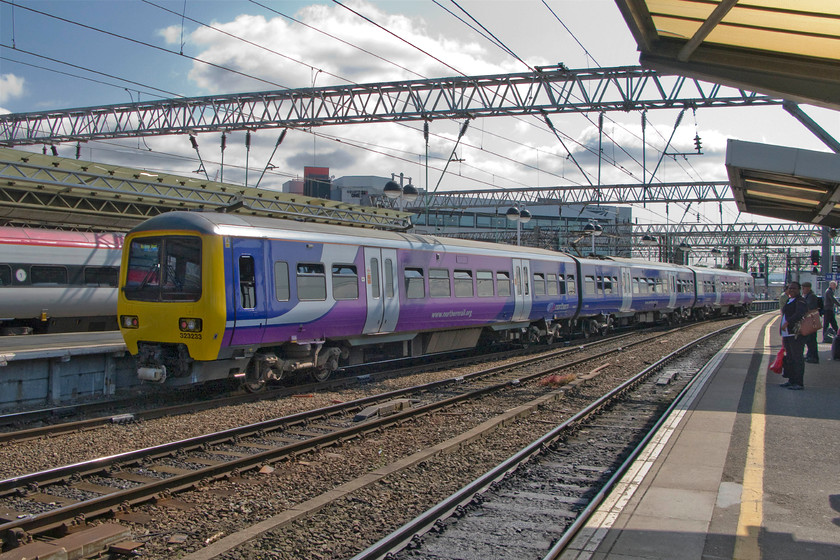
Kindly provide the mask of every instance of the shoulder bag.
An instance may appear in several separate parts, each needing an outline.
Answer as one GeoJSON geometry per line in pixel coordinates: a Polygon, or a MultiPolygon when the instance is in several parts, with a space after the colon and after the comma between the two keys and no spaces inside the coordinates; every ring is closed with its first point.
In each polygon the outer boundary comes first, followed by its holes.
{"type": "Polygon", "coordinates": [[[816,332],[822,328],[818,309],[815,309],[808,311],[801,321],[800,321],[798,333],[803,336],[807,336],[816,332]]]}

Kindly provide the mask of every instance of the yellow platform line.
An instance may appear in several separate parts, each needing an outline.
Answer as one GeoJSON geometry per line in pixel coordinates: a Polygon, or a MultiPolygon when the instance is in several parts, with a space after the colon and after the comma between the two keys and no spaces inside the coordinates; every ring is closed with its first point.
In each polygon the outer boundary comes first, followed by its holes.
{"type": "Polygon", "coordinates": [[[751,417],[750,429],[739,517],[736,532],[736,538],[733,559],[738,560],[761,560],[761,553],[759,539],[763,518],[763,477],[765,465],[765,434],[766,418],[765,414],[766,396],[766,373],[770,363],[769,340],[770,329],[776,322],[772,321],[765,327],[763,341],[763,355],[756,378],[751,417]]]}

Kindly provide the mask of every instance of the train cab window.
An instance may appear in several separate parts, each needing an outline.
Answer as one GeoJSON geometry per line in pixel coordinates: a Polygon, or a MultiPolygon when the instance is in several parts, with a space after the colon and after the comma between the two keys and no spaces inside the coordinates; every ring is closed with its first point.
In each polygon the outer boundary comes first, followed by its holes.
{"type": "Polygon", "coordinates": [[[252,309],[256,307],[255,271],[254,258],[251,256],[243,255],[239,257],[239,280],[241,299],[241,307],[244,309],[252,309]]]}
{"type": "Polygon", "coordinates": [[[494,295],[493,286],[493,276],[491,271],[477,271],[476,276],[477,297],[491,297],[494,295]]]}
{"type": "Polygon", "coordinates": [[[545,278],[544,274],[538,273],[533,273],[533,281],[534,295],[545,295],[546,293],[545,278]]]}
{"type": "Polygon", "coordinates": [[[144,237],[133,239],[130,244],[124,290],[126,297],[131,300],[154,301],[198,301],[202,293],[202,275],[201,271],[202,243],[200,238],[192,236],[163,236],[161,237],[144,237]]]}
{"type": "Polygon", "coordinates": [[[11,267],[8,265],[0,265],[0,286],[7,286],[11,285],[11,267]]]}
{"type": "Polygon", "coordinates": [[[297,266],[297,285],[298,299],[302,301],[320,301],[326,299],[326,277],[323,263],[299,263],[297,266]]]}
{"type": "Polygon", "coordinates": [[[369,265],[369,278],[371,295],[373,299],[378,299],[381,297],[380,278],[378,258],[371,258],[369,265]]]}
{"type": "Polygon", "coordinates": [[[571,295],[575,295],[577,291],[576,288],[576,280],[574,275],[567,275],[567,293],[571,295]]]}
{"type": "Polygon", "coordinates": [[[497,295],[500,297],[507,297],[511,296],[511,284],[510,273],[506,271],[498,271],[496,276],[497,280],[497,295]]]}
{"type": "Polygon", "coordinates": [[[454,287],[455,297],[474,297],[473,289],[472,272],[463,270],[455,270],[453,274],[454,282],[454,287]]]}
{"type": "Polygon", "coordinates": [[[435,298],[446,298],[451,297],[451,290],[448,269],[433,269],[435,268],[429,270],[429,285],[430,297],[435,298]]]}
{"type": "Polygon", "coordinates": [[[34,285],[41,284],[68,284],[68,273],[66,268],[62,266],[33,265],[30,270],[31,283],[34,285]]]}
{"type": "Polygon", "coordinates": [[[423,270],[418,268],[405,268],[404,273],[405,291],[407,299],[421,299],[425,298],[425,291],[423,270]]]}
{"type": "Polygon", "coordinates": [[[387,298],[393,298],[395,294],[394,271],[394,264],[392,259],[385,259],[384,263],[385,285],[385,294],[387,298]]]}
{"type": "Polygon", "coordinates": [[[546,281],[547,282],[546,286],[548,295],[558,295],[557,274],[548,274],[546,281]]]}
{"type": "Polygon", "coordinates": [[[584,282],[584,295],[594,295],[596,292],[595,276],[586,276],[584,282]]]}
{"type": "Polygon", "coordinates": [[[274,264],[274,273],[275,295],[277,301],[289,301],[290,297],[290,291],[289,268],[288,263],[283,261],[276,261],[274,264]]]}
{"type": "Polygon", "coordinates": [[[347,264],[332,264],[332,282],[333,296],[335,300],[351,300],[358,299],[358,287],[359,283],[358,279],[356,266],[347,264]]]}
{"type": "Polygon", "coordinates": [[[85,267],[84,272],[84,284],[92,286],[109,286],[113,287],[117,285],[118,273],[118,268],[114,267],[85,267]]]}

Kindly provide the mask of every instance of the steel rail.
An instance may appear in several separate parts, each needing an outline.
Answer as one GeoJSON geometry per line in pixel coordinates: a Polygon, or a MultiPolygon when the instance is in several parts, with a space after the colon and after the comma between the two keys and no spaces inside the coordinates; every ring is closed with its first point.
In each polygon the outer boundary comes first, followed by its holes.
{"type": "MultiPolygon", "coordinates": [[[[347,440],[416,417],[538,378],[559,370],[575,366],[655,339],[689,327],[682,327],[620,347],[609,350],[596,356],[589,356],[542,371],[473,389],[447,398],[382,417],[366,421],[359,425],[288,444],[223,463],[205,467],[183,474],[108,494],[0,525],[0,538],[13,532],[41,533],[67,526],[69,520],[114,512],[127,504],[131,505],[151,500],[163,493],[173,493],[192,488],[201,481],[212,481],[227,476],[233,471],[241,472],[316,448],[347,440]]],[[[25,488],[35,489],[42,485],[105,471],[118,465],[129,466],[141,461],[171,456],[179,451],[190,451],[221,443],[236,442],[242,437],[265,434],[284,428],[302,425],[314,419],[334,416],[378,402],[391,400],[396,397],[460,383],[496,374],[546,359],[540,356],[527,358],[516,363],[497,366],[451,379],[437,381],[284,417],[187,439],[20,476],[0,481],[0,497],[25,488]]],[[[616,339],[600,340],[592,344],[605,343],[616,339]]]]}
{"type": "MultiPolygon", "coordinates": [[[[372,560],[386,557],[401,550],[415,538],[429,531],[441,520],[448,517],[472,501],[475,496],[507,476],[533,457],[538,454],[579,424],[641,383],[669,362],[696,347],[698,343],[740,326],[740,325],[726,327],[706,335],[688,344],[669,354],[593,402],[552,430],[458,491],[355,556],[350,560],[372,560]]],[[[651,431],[646,437],[645,442],[656,432],[651,431]]],[[[632,462],[628,459],[622,466],[624,468],[632,462]]],[[[636,449],[630,456],[634,456],[640,451],[636,449]]],[[[655,429],[661,424],[661,420],[655,424],[655,429]]],[[[685,388],[676,399],[684,394],[685,388]]],[[[674,403],[667,410],[672,410],[674,403]]],[[[693,380],[687,386],[692,386],[693,380]]]]}

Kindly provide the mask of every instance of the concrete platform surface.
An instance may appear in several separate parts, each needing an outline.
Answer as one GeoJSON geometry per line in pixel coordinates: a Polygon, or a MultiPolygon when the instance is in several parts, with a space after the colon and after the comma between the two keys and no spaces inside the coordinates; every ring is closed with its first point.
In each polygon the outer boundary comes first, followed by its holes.
{"type": "Polygon", "coordinates": [[[782,345],[778,330],[778,313],[767,313],[747,323],[701,374],[708,378],[677,408],[634,466],[563,555],[563,560],[681,560],[712,560],[736,558],[742,560],[840,559],[840,361],[832,361],[829,344],[820,344],[820,364],[806,364],[804,391],[792,391],[779,386],[785,379],[767,369],[782,345]]]}

